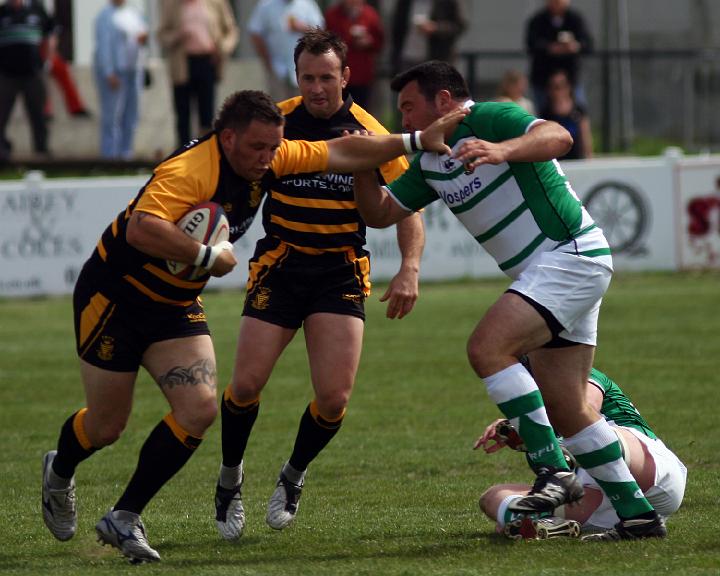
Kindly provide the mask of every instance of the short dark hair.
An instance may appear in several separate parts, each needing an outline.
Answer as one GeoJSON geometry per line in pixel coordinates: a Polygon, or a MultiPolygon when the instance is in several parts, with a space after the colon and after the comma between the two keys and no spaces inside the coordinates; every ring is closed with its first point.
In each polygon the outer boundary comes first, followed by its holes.
{"type": "Polygon", "coordinates": [[[432,100],[439,91],[448,90],[454,100],[465,100],[470,98],[470,92],[466,82],[458,70],[447,62],[436,60],[430,60],[414,66],[407,70],[396,75],[392,80],[390,86],[393,91],[399,92],[408,84],[413,81],[417,81],[420,93],[428,100],[432,100]]]}
{"type": "Polygon", "coordinates": [[[296,69],[299,57],[302,52],[307,52],[314,55],[320,55],[328,52],[332,52],[336,54],[340,61],[342,71],[347,65],[347,46],[343,40],[334,33],[318,27],[310,30],[301,36],[297,42],[294,51],[294,61],[296,69]]]}
{"type": "Polygon", "coordinates": [[[269,95],[261,91],[253,90],[243,90],[235,92],[226,98],[214,121],[214,131],[219,132],[227,128],[242,132],[254,120],[276,125],[284,125],[284,117],[279,109],[269,95]]]}

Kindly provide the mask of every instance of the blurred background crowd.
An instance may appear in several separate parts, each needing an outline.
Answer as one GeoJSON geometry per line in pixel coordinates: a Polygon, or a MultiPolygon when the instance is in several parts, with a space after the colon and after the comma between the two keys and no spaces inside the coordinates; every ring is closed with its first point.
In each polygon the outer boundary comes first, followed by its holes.
{"type": "Polygon", "coordinates": [[[704,0],[681,3],[665,0],[518,0],[506,3],[473,0],[1,0],[0,5],[0,162],[83,160],[153,163],[182,143],[210,129],[214,112],[225,96],[238,89],[265,89],[278,101],[297,94],[292,55],[297,37],[317,25],[334,31],[348,44],[349,90],[355,100],[391,128],[399,129],[389,82],[392,75],[413,64],[432,58],[453,62],[467,78],[476,100],[512,100],[539,116],[561,122],[573,135],[576,142],[567,159],[588,158],[598,154],[652,151],[667,145],[679,145],[689,152],[714,151],[720,143],[720,125],[710,109],[720,90],[720,67],[717,56],[720,37],[720,3],[704,0]]]}

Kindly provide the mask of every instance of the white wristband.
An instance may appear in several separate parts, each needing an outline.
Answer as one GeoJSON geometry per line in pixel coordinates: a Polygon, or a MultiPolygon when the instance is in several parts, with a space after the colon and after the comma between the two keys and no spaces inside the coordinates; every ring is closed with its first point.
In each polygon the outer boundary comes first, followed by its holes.
{"type": "Polygon", "coordinates": [[[210,258],[212,247],[204,244],[200,244],[199,247],[198,253],[193,263],[196,266],[201,267],[205,267],[210,258]]]}
{"type": "Polygon", "coordinates": [[[405,150],[407,154],[412,154],[420,150],[424,149],[421,142],[420,137],[421,131],[418,130],[414,132],[402,134],[403,143],[405,150]]]}
{"type": "Polygon", "coordinates": [[[415,151],[420,150],[424,150],[420,137],[422,132],[420,130],[413,132],[411,139],[411,145],[414,145],[415,149],[415,151]]]}
{"type": "Polygon", "coordinates": [[[411,134],[409,133],[405,133],[401,134],[404,147],[407,154],[412,154],[415,150],[412,149],[411,140],[411,134]]]}
{"type": "Polygon", "coordinates": [[[214,246],[210,246],[201,244],[198,254],[193,264],[198,267],[201,267],[207,270],[211,269],[220,253],[225,250],[233,251],[233,244],[228,241],[222,241],[214,246]]]}
{"type": "Polygon", "coordinates": [[[206,270],[211,270],[213,266],[215,261],[224,248],[219,245],[216,245],[211,247],[210,251],[210,255],[207,264],[203,266],[206,270]]]}

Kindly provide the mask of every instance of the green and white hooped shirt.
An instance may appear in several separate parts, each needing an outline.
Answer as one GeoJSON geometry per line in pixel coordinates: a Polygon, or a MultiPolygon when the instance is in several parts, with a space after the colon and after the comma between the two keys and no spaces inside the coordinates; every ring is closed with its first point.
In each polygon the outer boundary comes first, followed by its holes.
{"type": "MultiPolygon", "coordinates": [[[[416,211],[440,198],[471,234],[495,260],[501,270],[511,278],[516,278],[534,257],[543,252],[557,250],[591,258],[612,271],[612,260],[606,239],[582,205],[556,160],[541,162],[507,162],[497,165],[481,165],[469,173],[460,162],[446,155],[428,152],[418,152],[406,173],[387,186],[388,191],[404,209],[416,211]]],[[[491,102],[470,103],[471,111],[453,133],[448,143],[454,152],[466,140],[476,138],[492,142],[499,142],[522,136],[539,120],[515,104],[491,102]]]]}
{"type": "Polygon", "coordinates": [[[592,367],[589,382],[598,388],[603,393],[603,399],[600,411],[603,416],[608,422],[617,426],[631,427],[636,429],[651,439],[656,439],[657,437],[646,421],[620,387],[611,379],[607,375],[592,367]]]}

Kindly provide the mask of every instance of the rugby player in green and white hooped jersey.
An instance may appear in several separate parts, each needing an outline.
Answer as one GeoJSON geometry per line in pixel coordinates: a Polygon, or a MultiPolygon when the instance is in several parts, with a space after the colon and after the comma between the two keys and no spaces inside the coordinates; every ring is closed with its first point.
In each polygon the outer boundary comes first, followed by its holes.
{"type": "Polygon", "coordinates": [[[468,342],[468,356],[474,371],[483,379],[489,395],[522,437],[538,476],[528,495],[511,503],[512,511],[529,515],[546,512],[581,498],[584,489],[566,463],[544,405],[556,415],[552,425],[565,439],[565,446],[602,484],[620,519],[618,533],[628,537],[665,537],[664,522],[643,495],[623,459],[617,435],[585,400],[585,384],[593,361],[600,303],[612,276],[612,259],[607,241],[582,206],[555,159],[572,146],[572,138],[561,125],[533,118],[511,103],[474,103],[461,73],[445,62],[431,61],[413,67],[392,79],[391,88],[398,93],[398,105],[411,147],[422,148],[417,132],[445,113],[463,107],[471,110],[447,140],[453,154],[418,153],[407,172],[386,187],[378,187],[371,173],[355,174],[356,204],[368,226],[386,227],[440,198],[514,281],[479,321],[468,342]],[[534,376],[519,362],[520,356],[533,352],[534,376]]]}
{"type": "MultiPolygon", "coordinates": [[[[682,502],[686,484],[687,469],[677,456],[659,439],[622,389],[604,373],[593,367],[587,385],[587,399],[589,404],[598,411],[611,426],[622,444],[624,459],[644,494],[661,516],[667,518],[678,510],[682,502]]],[[[530,487],[524,484],[498,484],[487,489],[480,498],[480,509],[490,518],[497,521],[497,531],[511,538],[550,538],[558,536],[578,536],[581,530],[611,529],[619,520],[608,498],[586,470],[579,468],[577,474],[585,489],[585,495],[579,503],[571,507],[555,509],[552,516],[540,518],[519,518],[507,509],[510,503],[524,495],[530,487]]],[[[516,445],[517,440],[507,426],[507,421],[497,420],[489,425],[475,443],[475,449],[482,447],[487,454],[495,453],[506,446],[522,451],[525,447],[516,445]]]]}
{"type": "MultiPolygon", "coordinates": [[[[469,170],[460,162],[446,156],[419,153],[407,174],[389,185],[392,196],[407,210],[415,211],[438,199],[442,200],[468,231],[496,261],[503,272],[515,280],[537,254],[555,250],[592,257],[608,269],[612,269],[612,261],[607,242],[575,194],[557,161],[489,164],[469,170]]],[[[489,103],[473,104],[470,113],[453,134],[447,145],[455,148],[467,139],[476,139],[476,134],[498,141],[508,140],[522,135],[536,123],[543,123],[513,103],[489,103]]]]}

